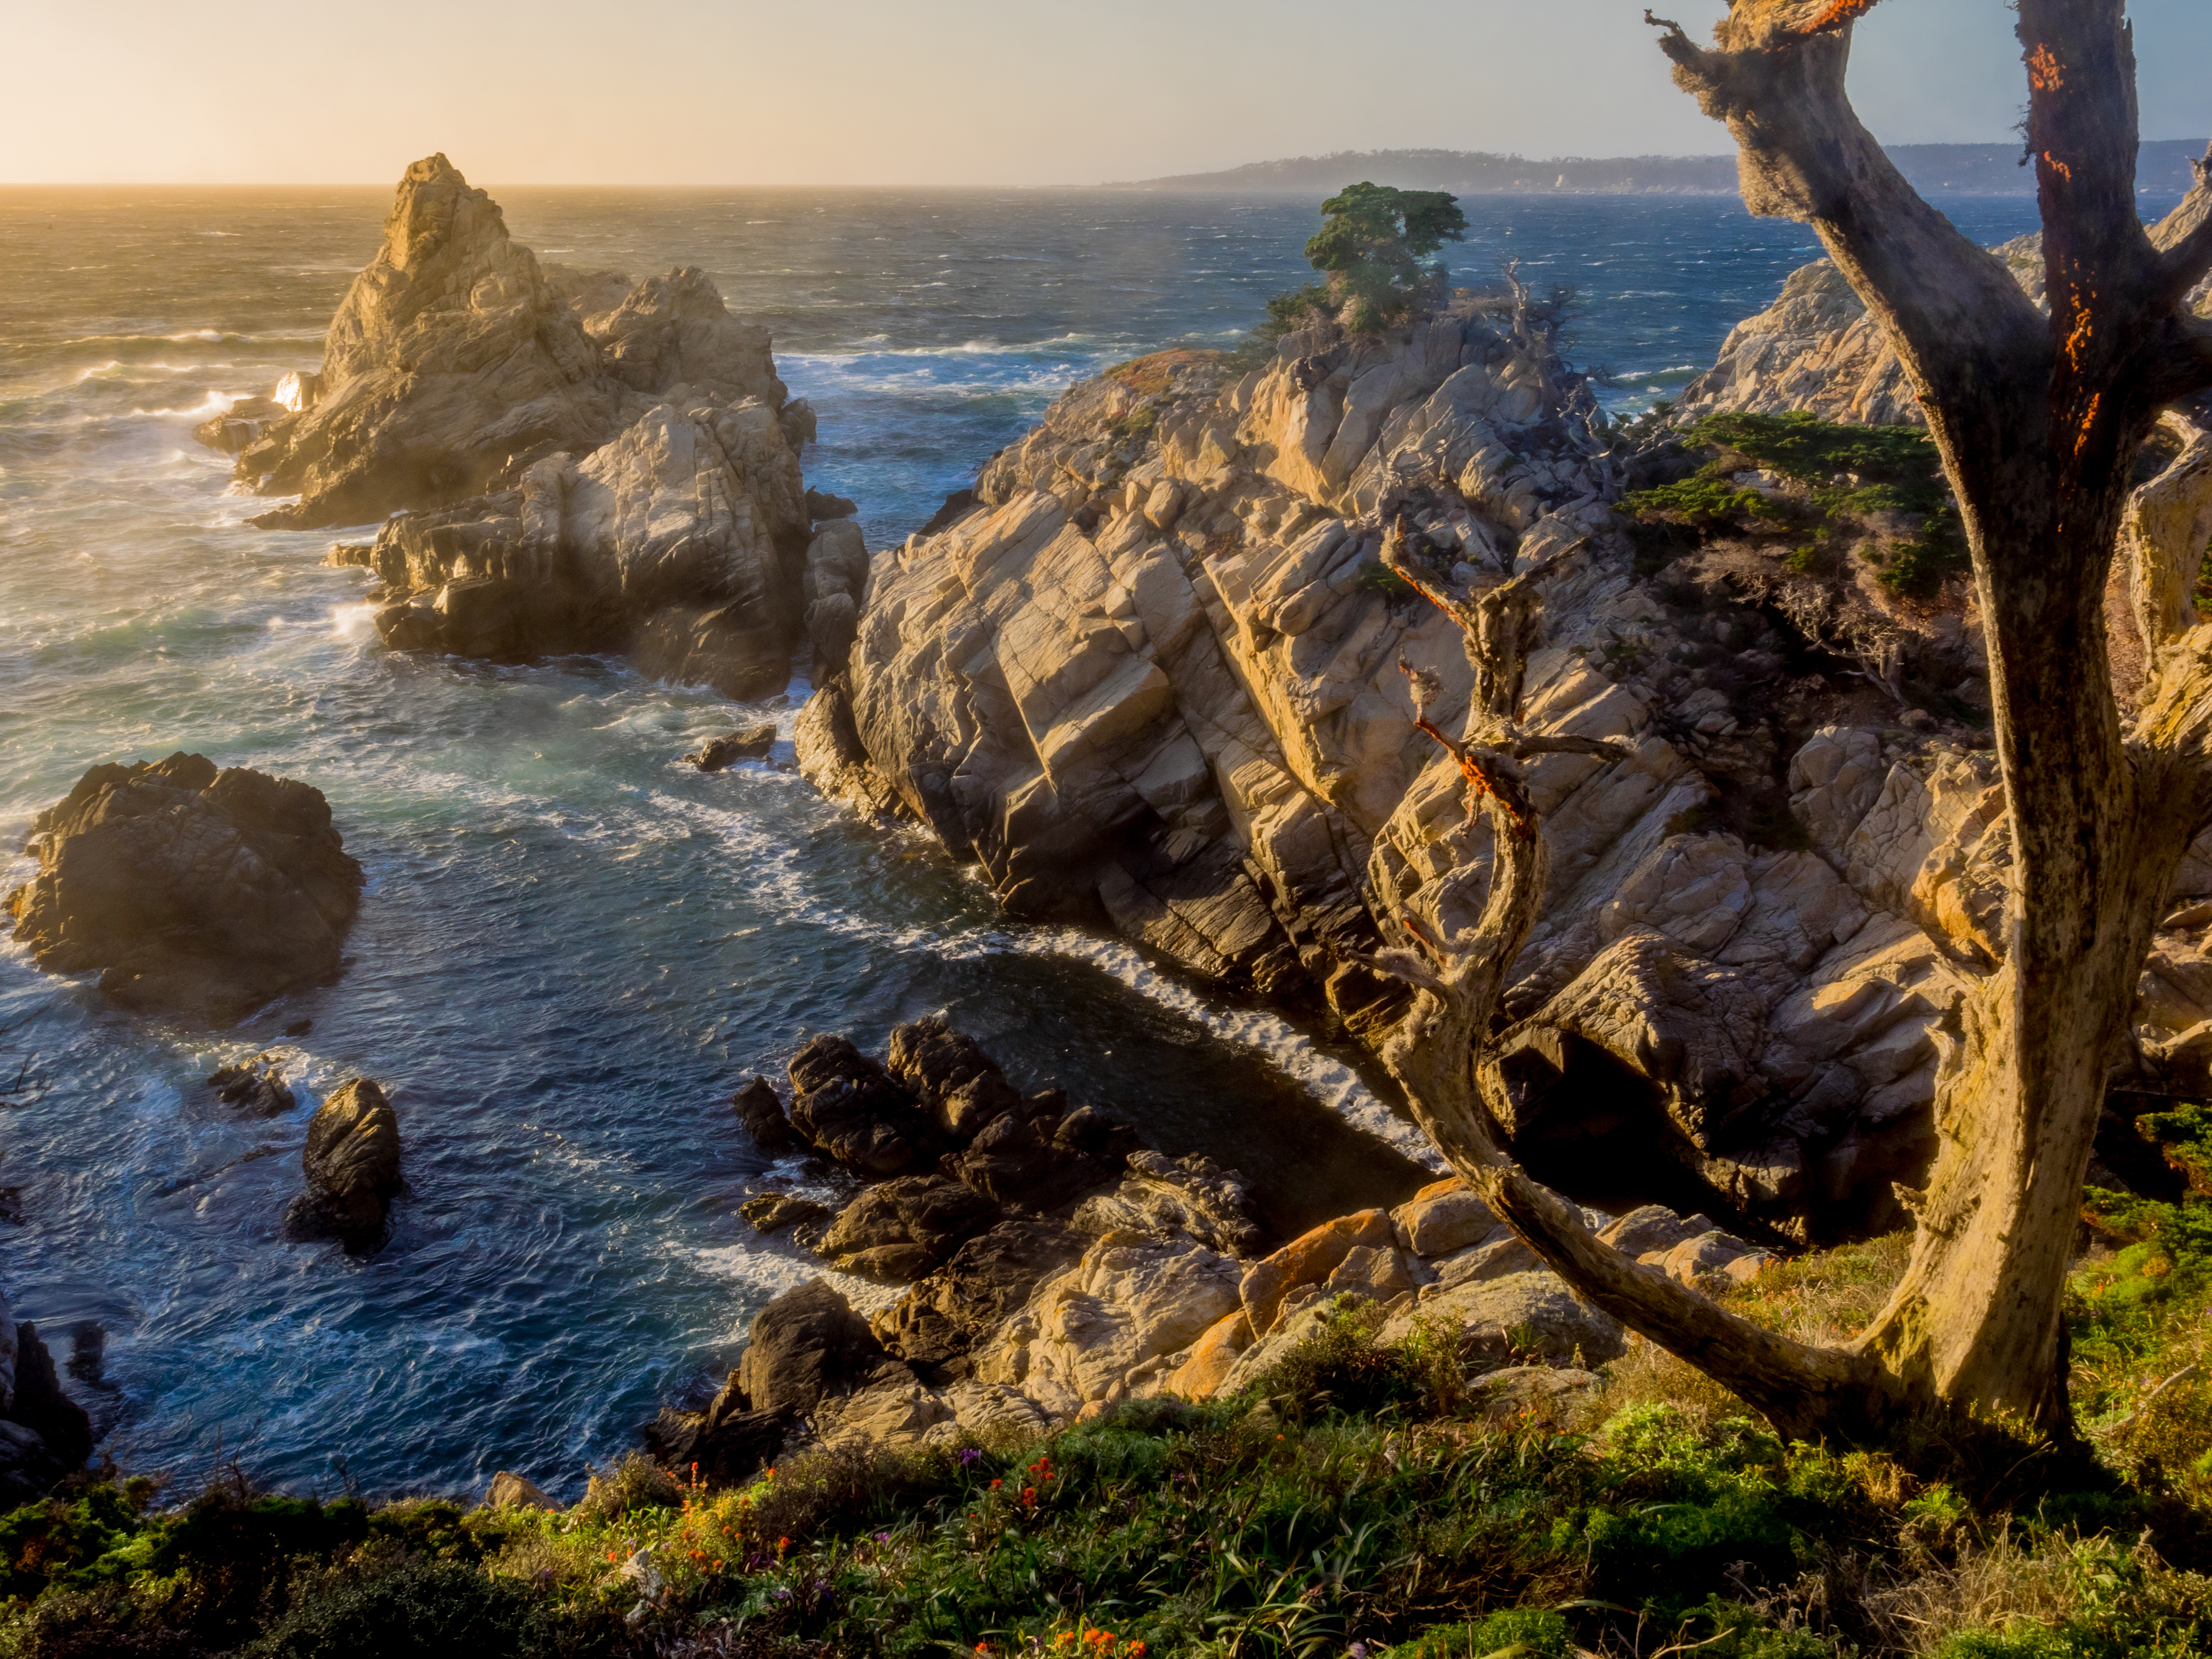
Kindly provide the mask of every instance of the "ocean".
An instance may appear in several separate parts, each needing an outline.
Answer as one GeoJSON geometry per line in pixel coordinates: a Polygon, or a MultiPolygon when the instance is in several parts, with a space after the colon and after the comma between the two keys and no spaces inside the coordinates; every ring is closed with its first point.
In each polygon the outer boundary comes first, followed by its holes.
{"type": "MultiPolygon", "coordinates": [[[[94,763],[195,750],[320,787],[369,882],[343,978],[215,1034],[124,1012],[0,944],[0,1185],[15,1189],[21,1222],[0,1225],[0,1287],[63,1359],[80,1328],[105,1337],[105,1366],[69,1380],[118,1464],[191,1482],[228,1459],[289,1490],[476,1492],[501,1467],[570,1497],[667,1401],[696,1402],[721,1380],[761,1305],[822,1267],[786,1241],[757,1238],[736,1206],[764,1180],[804,1181],[749,1145],[726,1102],[823,1030],[879,1051],[890,1025],[939,1010],[983,1040],[1022,1085],[1057,1084],[1133,1123],[1169,1154],[1201,1152],[1252,1176],[1279,1231],[1404,1194],[1425,1177],[1418,1138],[1389,1110],[1372,1065],[1290,1015],[1219,995],[1112,939],[1000,917],[981,884],[918,834],[864,826],[819,799],[790,767],[789,723],[805,684],[769,703],[787,738],[769,763],[702,776],[678,758],[736,712],[715,694],[648,683],[617,661],[578,657],[517,668],[387,654],[369,629],[364,573],[322,567],[332,532],[263,532],[191,426],[319,356],[324,324],[379,239],[387,190],[0,189],[0,890],[26,878],[28,823],[94,763]],[[276,1238],[310,1113],[331,1086],[362,1073],[387,1086],[402,1121],[406,1186],[385,1249],[365,1258],[276,1238]],[[276,1120],[241,1119],[203,1085],[217,1064],[268,1050],[279,1055],[301,1103],[276,1120]]],[[[738,313],[773,328],[780,373],[820,414],[808,483],[857,499],[872,548],[896,544],[1074,380],[1146,350],[1236,343],[1269,294],[1302,282],[1316,203],[1122,193],[561,191],[493,187],[515,235],[550,260],[641,275],[697,264],[738,313]]],[[[1815,248],[1808,232],[1707,197],[1471,198],[1469,240],[1447,251],[1457,282],[1493,282],[1504,260],[1582,295],[1569,356],[1610,371],[1605,398],[1626,413],[1682,385],[1815,248]]],[[[2033,228],[2031,200],[1980,197],[1945,205],[1986,243],[2033,228]]]]}

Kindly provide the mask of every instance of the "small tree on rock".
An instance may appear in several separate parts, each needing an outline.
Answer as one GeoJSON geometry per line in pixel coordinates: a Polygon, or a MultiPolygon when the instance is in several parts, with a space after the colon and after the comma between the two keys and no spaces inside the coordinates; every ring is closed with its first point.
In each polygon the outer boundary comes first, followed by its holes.
{"type": "Polygon", "coordinates": [[[1447,240],[1463,240],[1468,222],[1454,196],[1447,192],[1404,190],[1364,182],[1347,187],[1322,204],[1323,226],[1304,247],[1308,261],[1328,280],[1270,303],[1279,321],[1289,320],[1281,307],[1294,313],[1323,304],[1337,308],[1343,325],[1354,333],[1376,333],[1403,319],[1424,296],[1442,292],[1447,280],[1442,263],[1423,264],[1447,240]]]}
{"type": "MultiPolygon", "coordinates": [[[[1918,395],[1961,509],[1986,641],[2011,856],[2004,954],[1967,996],[1958,1038],[1945,1038],[1936,1105],[1938,1150],[1926,1188],[1903,1194],[1918,1224],[1911,1262],[1887,1308],[1851,1343],[1816,1347],[1778,1335],[1613,1251],[1498,1148],[1504,1083],[1492,1056],[1503,988],[1543,894],[1544,838],[1518,780],[1517,760],[1540,749],[1513,726],[1534,602],[1509,588],[1467,605],[1431,594],[1462,623],[1479,684],[1467,736],[1447,739],[1491,831],[1490,896],[1480,926],[1452,938],[1413,915],[1388,918],[1402,945],[1376,960],[1417,993],[1383,1056],[1438,1148],[1524,1241],[1589,1299],[1743,1396],[1793,1436],[1878,1440],[1923,1416],[1995,1416],[2070,1438],[2059,1309],[2107,1072],[2125,1033],[2145,957],[2188,845],[2212,822],[2212,625],[2199,624],[2187,596],[2212,527],[2212,468],[2202,433],[2168,471],[2130,500],[2130,472],[2144,441],[2171,406],[2212,389],[2212,330],[2184,303],[2212,268],[2212,155],[2185,204],[2154,228],[2137,216],[2135,58],[2124,0],[2017,0],[2051,310],[2040,314],[2004,267],[1915,193],[1852,111],[1844,87],[1851,27],[1876,0],[1734,0],[1711,51],[1656,18],[1678,83],[1732,130],[1751,210],[1808,222],[1898,350],[1918,395]],[[2106,633],[2106,584],[2121,541],[2149,672],[2116,696],[2106,633]]],[[[1418,581],[1394,537],[1385,559],[1418,581]]],[[[1438,888],[1474,878],[1473,855],[1438,888]]]]}

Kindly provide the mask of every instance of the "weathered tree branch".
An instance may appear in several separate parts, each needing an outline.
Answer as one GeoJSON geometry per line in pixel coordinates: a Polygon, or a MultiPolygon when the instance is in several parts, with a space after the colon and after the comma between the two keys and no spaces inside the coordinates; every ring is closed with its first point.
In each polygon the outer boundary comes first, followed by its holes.
{"type": "Polygon", "coordinates": [[[1674,80],[1737,139],[1743,199],[1755,215],[1796,218],[1812,224],[1857,292],[1899,344],[1901,358],[1922,397],[1940,401],[1955,390],[2010,384],[2041,352],[2047,325],[1998,260],[1961,234],[1915,192],[1854,112],[1845,92],[1850,25],[1871,6],[1846,0],[1766,3],[1741,0],[1717,31],[1717,50],[1701,49],[1677,26],[1665,25],[1660,47],[1675,65],[1674,80]]]}
{"type": "MultiPolygon", "coordinates": [[[[1381,1051],[1423,1128],[1452,1166],[1519,1237],[1578,1292],[1637,1331],[1699,1365],[1795,1435],[1831,1432],[1838,1423],[1875,1420],[1887,1382],[1878,1364],[1850,1351],[1809,1347],[1741,1317],[1660,1273],[1620,1255],[1591,1233],[1578,1209],[1531,1178],[1501,1148],[1496,1126],[1505,1102],[1504,1085],[1489,1052],[1510,970],[1536,919],[1547,880],[1548,853],[1516,760],[1552,752],[1625,758],[1627,746],[1607,739],[1515,733],[1509,717],[1536,633],[1536,593],[1525,577],[1462,603],[1437,591],[1406,557],[1402,526],[1386,538],[1384,561],[1458,623],[1479,683],[1492,691],[1471,703],[1464,739],[1445,734],[1428,717],[1440,685],[1435,674],[1407,665],[1419,726],[1455,758],[1468,782],[1469,817],[1486,812],[1492,829],[1488,894],[1479,923],[1452,933],[1407,910],[1394,918],[1429,961],[1401,949],[1358,960],[1416,988],[1413,1004],[1381,1051]]],[[[1434,908],[1481,872],[1473,862],[1459,865],[1433,883],[1434,908]]]]}

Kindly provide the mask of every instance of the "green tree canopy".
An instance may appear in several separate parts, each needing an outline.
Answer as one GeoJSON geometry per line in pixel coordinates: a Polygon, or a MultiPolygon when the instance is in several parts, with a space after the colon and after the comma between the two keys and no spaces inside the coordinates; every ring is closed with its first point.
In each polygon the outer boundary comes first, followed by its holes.
{"type": "Polygon", "coordinates": [[[1403,190],[1363,182],[1346,188],[1323,203],[1324,224],[1304,250],[1310,264],[1328,276],[1330,297],[1344,304],[1343,323],[1355,332],[1372,332],[1401,319],[1425,289],[1441,287],[1444,279],[1442,264],[1423,264],[1447,240],[1463,240],[1467,228],[1466,217],[1449,192],[1403,190]]]}

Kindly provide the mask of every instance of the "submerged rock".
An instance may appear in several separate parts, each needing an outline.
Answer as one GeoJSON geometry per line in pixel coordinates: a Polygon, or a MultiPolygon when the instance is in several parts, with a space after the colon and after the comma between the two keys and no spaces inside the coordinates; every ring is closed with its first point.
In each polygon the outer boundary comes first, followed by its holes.
{"type": "Polygon", "coordinates": [[[258,1116],[274,1116],[294,1109],[297,1097],[283,1079],[281,1068],[274,1056],[264,1053],[241,1063],[221,1067],[204,1080],[222,1101],[258,1116]]]}
{"type": "Polygon", "coordinates": [[[36,965],[55,974],[100,970],[100,989],[122,1005],[226,1025],[277,995],[336,978],[343,933],[356,912],[364,874],[343,849],[324,795],[307,785],[179,752],[161,762],[91,768],[65,799],[34,819],[31,840],[40,869],[7,897],[17,940],[29,945],[36,965]]]}
{"type": "Polygon", "coordinates": [[[368,1079],[355,1079],[334,1090],[311,1119],[301,1162],[308,1188],[288,1207],[281,1226],[285,1237],[295,1239],[337,1238],[351,1251],[373,1248],[381,1241],[390,1204],[399,1187],[400,1144],[397,1116],[381,1089],[368,1079]]]}

